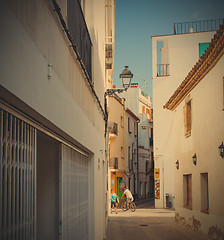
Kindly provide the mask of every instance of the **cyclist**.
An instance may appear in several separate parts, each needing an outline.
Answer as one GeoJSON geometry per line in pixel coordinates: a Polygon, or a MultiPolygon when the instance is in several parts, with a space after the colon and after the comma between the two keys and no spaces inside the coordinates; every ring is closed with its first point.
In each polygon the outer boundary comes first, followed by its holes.
{"type": "Polygon", "coordinates": [[[124,187],[124,192],[122,196],[121,197],[122,199],[124,195],[126,195],[127,203],[127,211],[129,208],[129,203],[130,203],[134,200],[132,194],[128,188],[126,187],[124,187]]]}

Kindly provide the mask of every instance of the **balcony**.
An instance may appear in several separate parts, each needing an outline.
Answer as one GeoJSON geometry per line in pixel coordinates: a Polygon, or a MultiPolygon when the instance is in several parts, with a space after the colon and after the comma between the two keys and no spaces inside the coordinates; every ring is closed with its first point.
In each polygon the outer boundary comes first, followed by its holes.
{"type": "Polygon", "coordinates": [[[108,125],[108,131],[111,138],[111,135],[118,135],[118,124],[114,122],[109,122],[108,125]]]}
{"type": "Polygon", "coordinates": [[[77,49],[79,56],[80,59],[83,63],[85,67],[91,81],[92,81],[92,58],[91,49],[92,45],[88,29],[85,20],[83,13],[81,8],[80,1],[76,0],[68,0],[67,14],[68,16],[68,29],[71,35],[72,41],[77,49]]]}
{"type": "Polygon", "coordinates": [[[106,69],[112,69],[113,65],[113,51],[112,44],[106,44],[105,54],[106,60],[106,69]]]}
{"type": "Polygon", "coordinates": [[[169,76],[169,64],[157,64],[157,76],[169,76]]]}
{"type": "Polygon", "coordinates": [[[215,19],[217,20],[212,20],[196,21],[188,22],[174,23],[174,34],[182,34],[199,32],[214,31],[218,30],[220,25],[223,23],[224,19],[215,19]]]}
{"type": "Polygon", "coordinates": [[[118,158],[116,157],[112,157],[114,158],[110,158],[109,167],[111,168],[118,169],[118,158]]]}

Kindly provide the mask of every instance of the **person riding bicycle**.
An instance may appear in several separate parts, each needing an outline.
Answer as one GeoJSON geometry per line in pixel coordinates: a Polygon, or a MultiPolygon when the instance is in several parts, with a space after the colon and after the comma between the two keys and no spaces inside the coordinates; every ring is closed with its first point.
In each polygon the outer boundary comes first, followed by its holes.
{"type": "Polygon", "coordinates": [[[129,203],[130,203],[134,200],[132,194],[128,188],[126,187],[124,187],[124,192],[122,196],[121,197],[122,199],[124,195],[126,195],[127,207],[127,211],[129,208],[129,203]]]}

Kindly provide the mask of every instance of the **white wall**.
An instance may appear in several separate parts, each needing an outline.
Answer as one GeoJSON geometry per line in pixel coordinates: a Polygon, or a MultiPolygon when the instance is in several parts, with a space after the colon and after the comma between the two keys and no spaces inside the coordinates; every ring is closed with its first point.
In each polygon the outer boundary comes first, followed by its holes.
{"type": "Polygon", "coordinates": [[[206,42],[210,42],[215,32],[205,32],[203,33],[198,33],[174,35],[160,36],[152,37],[152,51],[153,87],[153,111],[154,133],[154,152],[155,168],[160,168],[160,199],[156,199],[155,204],[157,208],[165,207],[165,194],[168,193],[174,196],[174,165],[175,161],[174,156],[173,133],[173,121],[175,112],[171,112],[163,109],[163,107],[173,93],[187,75],[199,57],[199,43],[206,42]],[[165,41],[168,47],[169,57],[168,61],[170,68],[170,76],[161,77],[157,77],[157,41],[165,41]]]}
{"type": "MultiPolygon", "coordinates": [[[[13,1],[1,1],[0,14],[0,22],[6,24],[1,24],[0,29],[2,33],[0,41],[0,60],[1,64],[0,79],[0,84],[41,115],[67,134],[77,142],[93,153],[90,158],[90,173],[91,183],[90,190],[92,198],[92,207],[90,208],[91,222],[90,236],[94,239],[103,239],[105,228],[105,213],[104,205],[105,197],[103,165],[104,155],[103,157],[100,150],[104,151],[105,147],[104,142],[104,119],[83,75],[72,51],[59,23],[50,1],[41,1],[29,3],[26,1],[22,0],[17,3],[13,1]],[[51,78],[48,80],[48,66],[49,62],[52,66],[51,73],[51,78]],[[19,4],[14,8],[14,4],[19,4]]],[[[93,74],[94,88],[102,104],[104,99],[105,63],[105,0],[86,0],[86,7],[85,16],[93,46],[92,48],[93,58],[92,65],[93,74]]],[[[66,1],[59,1],[63,15],[66,20],[66,1]]]]}
{"type": "MultiPolygon", "coordinates": [[[[190,97],[192,100],[192,127],[191,136],[186,138],[184,134],[184,123],[183,108],[185,101],[183,100],[176,110],[175,119],[175,159],[179,159],[180,165],[180,169],[175,171],[176,207],[176,211],[179,216],[183,218],[190,227],[194,229],[194,224],[192,221],[193,216],[200,224],[200,230],[207,235],[209,231],[213,240],[218,235],[212,235],[218,233],[218,228],[223,234],[224,230],[224,209],[223,200],[224,192],[223,183],[224,179],[223,174],[224,162],[219,153],[218,147],[224,140],[224,133],[223,96],[224,56],[223,56],[215,66],[201,81],[190,93],[190,97]],[[192,210],[183,208],[183,185],[179,183],[182,182],[183,174],[187,173],[192,174],[192,210]],[[201,213],[201,196],[200,173],[205,173],[208,172],[209,204],[209,214],[201,213]],[[192,160],[193,153],[197,153],[197,166],[193,165],[192,160]]],[[[180,222],[180,217],[176,219],[180,222]]]]}
{"type": "Polygon", "coordinates": [[[150,130],[150,125],[149,121],[148,114],[144,113],[140,114],[139,115],[140,122],[139,125],[139,137],[138,144],[139,146],[143,146],[144,148],[149,150],[149,146],[150,130]]]}

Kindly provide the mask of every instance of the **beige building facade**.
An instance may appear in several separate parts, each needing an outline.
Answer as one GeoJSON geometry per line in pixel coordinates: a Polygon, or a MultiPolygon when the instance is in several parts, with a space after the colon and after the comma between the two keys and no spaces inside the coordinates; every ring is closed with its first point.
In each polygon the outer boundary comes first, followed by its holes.
{"type": "Polygon", "coordinates": [[[138,131],[138,148],[137,152],[138,158],[138,164],[137,173],[138,177],[137,180],[138,192],[135,194],[137,198],[144,198],[153,197],[154,195],[153,191],[154,187],[153,172],[154,163],[153,154],[153,137],[152,133],[153,131],[152,108],[152,103],[149,95],[143,92],[139,87],[138,83],[132,83],[130,88],[125,92],[119,94],[119,96],[124,97],[126,106],[128,108],[139,118],[138,131]]]}
{"type": "Polygon", "coordinates": [[[0,239],[7,239],[15,235],[19,239],[24,239],[29,233],[30,239],[104,239],[107,217],[106,205],[107,177],[107,162],[105,158],[105,113],[103,104],[104,98],[106,73],[105,60],[106,1],[102,0],[68,1],[64,0],[40,1],[21,1],[1,1],[0,6],[1,37],[0,42],[0,59],[1,63],[0,80],[0,136],[1,176],[4,176],[0,184],[1,190],[0,203],[1,221],[0,239]],[[6,183],[10,181],[14,183],[10,186],[6,183]]]}
{"type": "MultiPolygon", "coordinates": [[[[123,100],[118,97],[119,96],[113,95],[115,96],[108,96],[108,110],[109,116],[108,120],[109,146],[109,155],[110,159],[109,164],[109,190],[113,189],[120,198],[124,191],[122,190],[125,185],[126,181],[126,176],[125,172],[126,168],[126,160],[125,137],[125,114],[123,100]]],[[[110,206],[110,200],[109,203],[110,206]]]]}
{"type": "Polygon", "coordinates": [[[130,109],[126,108],[125,111],[125,142],[126,162],[125,170],[126,178],[126,185],[134,196],[137,196],[139,187],[138,184],[139,174],[138,170],[139,168],[138,147],[138,125],[140,120],[139,119],[130,109]]]}
{"type": "Polygon", "coordinates": [[[224,87],[224,27],[223,24],[213,37],[208,48],[202,56],[197,62],[171,97],[164,107],[175,112],[174,123],[174,147],[175,151],[174,158],[176,163],[175,172],[175,203],[176,221],[183,224],[196,231],[200,231],[209,239],[223,239],[224,233],[224,210],[223,199],[224,195],[223,184],[223,180],[224,156],[220,154],[219,149],[222,146],[224,134],[224,87]]]}

